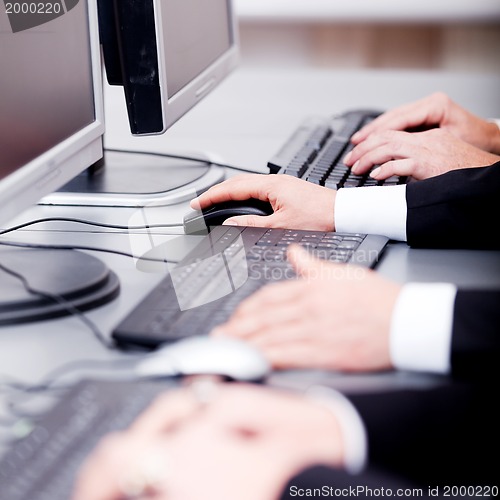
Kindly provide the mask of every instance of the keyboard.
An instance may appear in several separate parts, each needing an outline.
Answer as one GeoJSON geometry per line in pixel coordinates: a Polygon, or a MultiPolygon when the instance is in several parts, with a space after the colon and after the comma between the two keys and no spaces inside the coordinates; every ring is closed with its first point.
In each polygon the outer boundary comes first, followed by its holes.
{"type": "Polygon", "coordinates": [[[393,176],[385,180],[377,181],[368,175],[374,167],[368,172],[362,175],[355,175],[343,162],[344,156],[353,149],[350,139],[355,132],[378,116],[379,112],[356,110],[332,118],[316,117],[305,120],[285,143],[279,151],[268,163],[269,173],[291,175],[322,186],[335,189],[351,187],[404,184],[408,181],[407,177],[393,176]]]}
{"type": "Polygon", "coordinates": [[[159,382],[127,382],[81,381],[67,392],[53,409],[38,419],[29,435],[11,446],[0,460],[0,500],[70,500],[77,473],[83,462],[104,435],[127,428],[155,397],[167,389],[174,387],[177,383],[172,379],[159,382]]]}
{"type": "Polygon", "coordinates": [[[203,238],[200,244],[167,275],[127,316],[111,333],[118,344],[129,344],[152,348],[193,335],[206,335],[216,326],[226,321],[240,302],[268,283],[297,278],[287,260],[286,252],[289,245],[297,243],[319,258],[333,262],[347,262],[369,267],[374,267],[388,241],[386,237],[375,235],[347,234],[313,231],[257,228],[229,226],[215,226],[210,233],[203,238]]]}

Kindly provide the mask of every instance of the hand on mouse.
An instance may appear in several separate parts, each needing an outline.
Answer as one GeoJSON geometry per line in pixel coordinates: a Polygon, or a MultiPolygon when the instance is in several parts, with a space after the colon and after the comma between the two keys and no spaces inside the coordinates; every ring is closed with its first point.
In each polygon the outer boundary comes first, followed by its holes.
{"type": "Polygon", "coordinates": [[[217,203],[232,200],[243,200],[254,198],[271,203],[274,213],[268,216],[256,216],[252,215],[233,217],[225,221],[224,224],[233,225],[296,229],[331,231],[335,230],[334,221],[334,207],[336,191],[309,183],[305,181],[286,175],[273,175],[245,174],[234,177],[211,188],[191,202],[191,208],[196,209],[203,209],[217,203]]]}
{"type": "Polygon", "coordinates": [[[392,313],[401,287],[370,270],[352,265],[327,263],[314,258],[301,248],[290,247],[288,257],[301,279],[269,284],[244,301],[237,309],[227,323],[216,328],[211,334],[215,335],[234,336],[248,341],[259,349],[276,369],[312,368],[351,371],[380,370],[392,368],[389,346],[389,336],[392,313]]]}
{"type": "Polygon", "coordinates": [[[277,498],[290,478],[304,468],[319,463],[332,466],[340,466],[344,460],[341,431],[334,414],[323,406],[299,396],[267,388],[240,384],[217,384],[201,408],[195,392],[188,388],[170,392],[162,396],[149,407],[127,431],[113,435],[103,440],[81,469],[72,500],[119,500],[125,498],[148,498],[176,500],[197,500],[203,498],[209,500],[271,500],[277,498]],[[141,490],[141,479],[152,483],[146,491],[131,491],[126,497],[123,486],[134,487],[134,478],[136,490],[141,490]]]}
{"type": "Polygon", "coordinates": [[[394,175],[405,176],[410,176],[416,179],[424,179],[442,174],[448,171],[462,168],[481,167],[493,164],[500,160],[500,156],[495,155],[464,142],[445,130],[437,128],[422,132],[413,133],[389,130],[374,132],[354,148],[345,160],[345,164],[353,164],[352,169],[355,174],[362,174],[368,171],[375,165],[381,165],[369,175],[378,180],[385,179],[394,175]]]}
{"type": "Polygon", "coordinates": [[[466,110],[454,102],[445,93],[437,92],[424,98],[395,108],[384,113],[363,128],[352,137],[352,143],[360,144],[373,134],[390,130],[401,131],[413,128],[426,127],[438,127],[450,133],[460,139],[472,145],[491,153],[500,154],[500,130],[497,125],[482,119],[466,110]]]}

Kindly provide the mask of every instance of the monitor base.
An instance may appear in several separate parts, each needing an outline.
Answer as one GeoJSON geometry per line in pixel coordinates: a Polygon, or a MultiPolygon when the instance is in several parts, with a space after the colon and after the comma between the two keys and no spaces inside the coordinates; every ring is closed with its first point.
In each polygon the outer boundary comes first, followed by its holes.
{"type": "Polygon", "coordinates": [[[49,295],[45,298],[38,294],[30,293],[19,279],[0,268],[0,326],[18,324],[54,318],[74,314],[73,308],[84,311],[106,304],[115,298],[119,293],[119,281],[117,276],[100,260],[90,255],[72,250],[15,249],[0,251],[0,263],[8,269],[18,273],[24,277],[32,288],[49,295]],[[63,299],[58,301],[59,296],[63,299]]]}
{"type": "Polygon", "coordinates": [[[84,172],[72,180],[58,191],[43,198],[39,203],[45,205],[93,206],[138,207],[152,205],[161,206],[177,204],[191,199],[224,179],[225,175],[223,168],[212,165],[208,158],[200,156],[201,162],[171,158],[161,154],[131,151],[105,150],[103,166],[91,174],[84,172]]]}

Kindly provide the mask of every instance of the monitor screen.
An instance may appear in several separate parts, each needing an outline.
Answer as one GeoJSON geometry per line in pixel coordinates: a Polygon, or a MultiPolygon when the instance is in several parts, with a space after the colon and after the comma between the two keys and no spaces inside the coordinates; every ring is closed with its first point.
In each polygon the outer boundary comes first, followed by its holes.
{"type": "Polygon", "coordinates": [[[169,96],[173,96],[232,47],[232,39],[230,13],[227,0],[164,0],[163,34],[165,49],[165,62],[169,96]]]}
{"type": "Polygon", "coordinates": [[[232,0],[157,0],[157,22],[161,27],[159,35],[159,59],[160,85],[162,89],[162,105],[164,116],[164,129],[168,128],[189,109],[218,85],[235,67],[238,59],[237,28],[232,0]]]}
{"type": "Polygon", "coordinates": [[[125,94],[131,132],[135,135],[161,134],[215,87],[236,65],[238,56],[235,15],[231,0],[144,0],[140,2],[133,0],[99,0],[100,18],[106,22],[101,25],[105,62],[108,73],[108,82],[114,85],[123,85],[125,94]]]}
{"type": "Polygon", "coordinates": [[[35,26],[19,29],[5,9],[0,9],[0,90],[1,100],[0,123],[0,212],[2,220],[18,213],[47,193],[59,187],[98,159],[100,138],[103,133],[99,55],[95,9],[88,5],[87,0],[81,0],[63,14],[44,22],[43,17],[35,26]]]}

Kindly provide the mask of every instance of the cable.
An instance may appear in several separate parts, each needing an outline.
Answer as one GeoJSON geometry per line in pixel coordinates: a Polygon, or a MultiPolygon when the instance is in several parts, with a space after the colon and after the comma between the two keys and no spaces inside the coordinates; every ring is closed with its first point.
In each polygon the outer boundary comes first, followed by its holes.
{"type": "Polygon", "coordinates": [[[114,152],[121,153],[130,153],[145,154],[159,156],[175,159],[191,161],[208,164],[242,172],[258,174],[262,174],[263,173],[254,170],[225,163],[218,162],[208,159],[204,159],[196,157],[190,156],[165,153],[148,152],[128,150],[116,149],[113,148],[109,149],[106,148],[104,151],[114,152]]]}
{"type": "Polygon", "coordinates": [[[102,345],[109,349],[115,347],[115,343],[109,341],[106,337],[93,321],[92,321],[70,302],[60,295],[37,289],[31,286],[26,277],[20,273],[9,268],[0,262],[0,269],[12,276],[20,281],[27,292],[33,295],[56,302],[64,308],[72,316],[77,316],[92,332],[102,345]]]}
{"type": "Polygon", "coordinates": [[[158,224],[139,226],[126,226],[102,223],[83,219],[60,217],[51,217],[45,218],[37,219],[8,228],[0,231],[0,236],[36,224],[48,222],[69,222],[89,225],[106,228],[130,231],[131,230],[154,229],[162,228],[181,227],[183,225],[179,223],[173,224],[158,224]]]}
{"type": "Polygon", "coordinates": [[[139,256],[127,252],[97,247],[92,247],[81,245],[49,245],[9,241],[0,241],[0,245],[22,248],[47,249],[48,250],[79,250],[100,252],[113,254],[133,258],[139,260],[153,262],[176,264],[178,261],[169,260],[151,257],[139,256]]]}
{"type": "Polygon", "coordinates": [[[52,390],[64,389],[68,386],[60,386],[52,387],[53,383],[63,376],[80,369],[96,368],[109,368],[113,365],[118,365],[123,364],[127,365],[152,354],[149,352],[141,352],[124,359],[102,360],[89,359],[87,360],[75,360],[58,367],[51,371],[43,377],[41,382],[33,385],[2,375],[0,382],[3,387],[10,390],[19,391],[27,393],[34,393],[52,390]]]}

